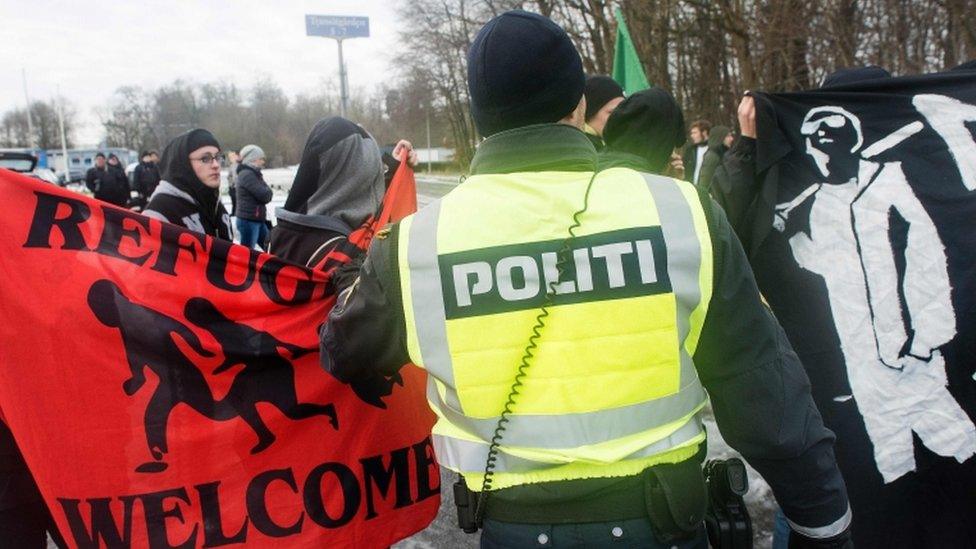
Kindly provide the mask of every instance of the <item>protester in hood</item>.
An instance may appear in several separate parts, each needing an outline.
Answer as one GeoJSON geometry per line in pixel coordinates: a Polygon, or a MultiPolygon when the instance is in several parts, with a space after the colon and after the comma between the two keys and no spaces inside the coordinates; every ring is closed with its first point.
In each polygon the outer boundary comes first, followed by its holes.
{"type": "Polygon", "coordinates": [[[107,162],[109,166],[113,169],[118,170],[122,170],[124,174],[124,168],[121,164],[120,160],[116,154],[113,153],[108,156],[107,162]]]}
{"type": "Polygon", "coordinates": [[[603,146],[604,128],[610,115],[624,99],[624,90],[612,77],[601,75],[593,75],[586,78],[584,93],[586,102],[584,131],[599,151],[603,146]]]}
{"type": "MultiPolygon", "coordinates": [[[[107,164],[105,155],[100,152],[95,155],[95,165],[86,172],[86,185],[93,193],[95,198],[115,205],[125,207],[129,200],[129,185],[123,170],[107,164]]],[[[118,167],[118,157],[113,156],[118,167]]]]}
{"type": "Polygon", "coordinates": [[[976,59],[970,60],[962,63],[950,69],[950,71],[976,71],[976,59]]]}
{"type": "Polygon", "coordinates": [[[892,76],[887,70],[879,66],[873,65],[868,66],[839,69],[826,76],[820,87],[823,88],[841,86],[879,78],[888,78],[892,76]]]}
{"type": "Polygon", "coordinates": [[[702,167],[698,179],[697,186],[702,189],[710,189],[713,177],[717,169],[721,166],[722,160],[731,143],[731,129],[725,126],[715,126],[710,133],[708,143],[708,149],[702,160],[702,167]]]}
{"type": "Polygon", "coordinates": [[[160,180],[159,171],[155,161],[156,155],[156,151],[152,150],[145,150],[140,156],[140,163],[134,168],[132,179],[132,190],[137,194],[132,202],[134,206],[140,209],[144,208],[148,202],[149,197],[153,194],[160,180]]]}
{"type": "Polygon", "coordinates": [[[284,206],[276,210],[277,226],[271,231],[271,253],[298,263],[313,266],[320,262],[324,256],[347,238],[349,234],[379,210],[385,192],[384,167],[379,146],[366,130],[345,118],[331,117],[319,121],[312,129],[307,139],[298,170],[284,206]]]}
{"type": "Polygon", "coordinates": [[[266,250],[269,230],[267,225],[266,204],[272,200],[273,192],[264,179],[261,171],[266,163],[266,155],[261,147],[251,144],[241,149],[240,156],[240,162],[237,168],[236,194],[237,198],[236,206],[237,226],[241,244],[251,248],[257,245],[261,248],[266,250]]]}
{"type": "Polygon", "coordinates": [[[175,138],[165,147],[160,164],[161,180],[143,213],[148,216],[185,227],[191,230],[226,240],[231,240],[232,235],[229,216],[219,199],[221,153],[218,141],[207,129],[194,129],[175,138]]]}
{"type": "Polygon", "coordinates": [[[132,208],[133,203],[130,183],[124,166],[119,158],[115,153],[110,153],[107,159],[107,168],[113,173],[116,180],[124,183],[126,196],[125,203],[120,205],[132,208]]]}
{"type": "Polygon", "coordinates": [[[664,174],[674,159],[674,149],[684,144],[684,118],[679,106],[671,94],[657,87],[638,92],[624,100],[608,118],[604,131],[606,147],[600,154],[600,167],[605,168],[621,166],[633,168],[646,173],[664,174]]]}

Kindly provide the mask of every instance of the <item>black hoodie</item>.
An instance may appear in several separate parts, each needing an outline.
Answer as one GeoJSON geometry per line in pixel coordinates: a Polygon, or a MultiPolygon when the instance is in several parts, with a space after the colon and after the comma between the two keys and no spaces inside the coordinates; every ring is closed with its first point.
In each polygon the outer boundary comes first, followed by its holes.
{"type": "Polygon", "coordinates": [[[652,174],[661,174],[667,166],[674,149],[684,144],[684,118],[679,106],[671,94],[660,88],[651,88],[636,93],[621,102],[608,119],[603,135],[606,146],[600,153],[599,165],[601,169],[618,166],[628,167],[652,174]]]}
{"type": "Polygon", "coordinates": [[[119,165],[113,166],[106,162],[103,168],[91,167],[86,174],[86,185],[93,193],[95,198],[122,207],[127,205],[130,192],[128,182],[123,169],[119,165]]]}
{"type": "Polygon", "coordinates": [[[347,236],[380,209],[386,186],[380,149],[372,137],[359,126],[344,118],[334,117],[319,121],[310,132],[295,179],[283,208],[275,210],[278,223],[272,231],[270,249],[274,254],[294,262],[314,266],[330,251],[345,242],[347,236]]]}
{"type": "Polygon", "coordinates": [[[161,180],[143,213],[148,216],[179,225],[195,231],[226,240],[231,240],[230,218],[219,198],[219,189],[208,187],[198,179],[190,163],[189,155],[200,147],[211,145],[219,148],[219,144],[209,131],[202,129],[195,129],[174,138],[163,151],[160,163],[161,180]]]}

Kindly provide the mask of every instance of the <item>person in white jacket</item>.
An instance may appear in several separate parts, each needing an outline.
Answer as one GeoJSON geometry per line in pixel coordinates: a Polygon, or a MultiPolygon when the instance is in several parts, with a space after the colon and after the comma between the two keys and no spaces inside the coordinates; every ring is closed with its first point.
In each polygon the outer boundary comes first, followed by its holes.
{"type": "MultiPolygon", "coordinates": [[[[797,222],[798,206],[809,200],[808,232],[799,229],[788,239],[795,259],[802,268],[823,276],[853,395],[836,395],[838,403],[854,398],[874,448],[877,467],[887,484],[915,469],[913,431],[931,451],[963,462],[976,453],[976,427],[948,390],[944,360],[939,349],[954,337],[956,328],[945,249],[933,222],[908,183],[900,162],[876,162],[869,159],[880,152],[878,144],[865,148],[859,118],[844,109],[830,106],[810,109],[801,127],[807,150],[825,181],[812,185],[791,202],[777,205],[774,226],[781,231],[807,223],[797,222]],[[893,212],[907,224],[907,241],[903,254],[904,272],[900,279],[889,230],[893,212]]],[[[884,140],[889,148],[905,138],[894,135],[884,140]]]]}

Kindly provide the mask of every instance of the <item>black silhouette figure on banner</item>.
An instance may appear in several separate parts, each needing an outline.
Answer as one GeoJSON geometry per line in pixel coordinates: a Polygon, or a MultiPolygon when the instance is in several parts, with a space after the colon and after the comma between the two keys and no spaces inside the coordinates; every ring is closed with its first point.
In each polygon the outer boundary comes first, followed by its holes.
{"type": "Polygon", "coordinates": [[[324,405],[298,402],[294,380],[294,371],[290,361],[281,356],[278,349],[282,348],[290,352],[292,361],[316,350],[304,348],[281,341],[271,335],[227,318],[208,300],[199,297],[188,300],[184,313],[190,322],[209,331],[221,345],[226,360],[212,372],[216,374],[222,372],[237,364],[244,364],[243,370],[237,374],[225,399],[255,431],[260,441],[250,452],[257,453],[271,445],[276,437],[264,424],[256,408],[257,402],[266,402],[274,405],[289,419],[298,420],[316,416],[327,416],[334,428],[338,429],[338,419],[333,404],[324,405]]]}
{"type": "Polygon", "coordinates": [[[201,357],[213,358],[215,354],[206,350],[195,333],[179,320],[129,300],[117,285],[107,279],[93,283],[88,293],[88,304],[98,320],[106,326],[119,329],[132,376],[123,383],[123,391],[131,397],[146,383],[143,367],[149,367],[159,377],[159,384],[146,407],[145,428],[148,446],[154,460],[136,467],[136,472],[160,472],[168,468],[162,457],[168,452],[167,423],[173,409],[182,402],[210,420],[225,421],[240,417],[253,429],[259,440],[252,453],[260,452],[274,441],[274,436],[266,427],[254,408],[257,401],[273,403],[289,418],[300,419],[318,415],[328,415],[334,428],[338,424],[333,406],[298,404],[295,395],[293,366],[278,354],[277,346],[286,347],[295,359],[309,350],[280,342],[271,336],[246,326],[237,325],[222,315],[209,302],[195,297],[207,305],[187,303],[187,315],[192,311],[197,324],[213,319],[220,327],[203,326],[212,332],[224,348],[233,351],[214,373],[219,373],[238,363],[245,363],[245,369],[237,374],[227,397],[216,402],[205,376],[194,362],[181,351],[176,340],[176,335],[201,357]],[[260,356],[261,349],[267,350],[269,341],[271,358],[260,356]],[[246,350],[250,340],[258,340],[249,355],[246,350]],[[240,335],[245,338],[235,342],[232,338],[240,335]]]}

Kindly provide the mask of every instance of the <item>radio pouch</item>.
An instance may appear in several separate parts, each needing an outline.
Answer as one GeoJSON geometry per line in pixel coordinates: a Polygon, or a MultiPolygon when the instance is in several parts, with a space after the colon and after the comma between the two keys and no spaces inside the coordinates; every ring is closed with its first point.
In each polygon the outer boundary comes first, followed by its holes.
{"type": "Polygon", "coordinates": [[[675,464],[663,464],[650,467],[643,472],[645,504],[653,528],[660,542],[667,544],[692,538],[701,530],[707,507],[707,494],[704,478],[700,467],[694,458],[675,464]]]}

